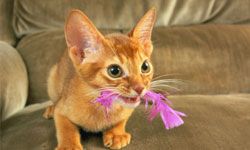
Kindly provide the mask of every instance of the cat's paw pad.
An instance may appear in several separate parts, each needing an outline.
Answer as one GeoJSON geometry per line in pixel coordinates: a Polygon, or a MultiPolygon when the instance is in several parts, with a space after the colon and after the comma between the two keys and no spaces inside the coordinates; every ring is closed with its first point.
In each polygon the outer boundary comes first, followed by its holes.
{"type": "Polygon", "coordinates": [[[131,135],[128,133],[119,134],[115,134],[111,132],[107,132],[109,133],[105,133],[103,136],[103,138],[104,146],[109,148],[112,149],[120,149],[124,147],[129,144],[131,139],[131,135]]]}
{"type": "Polygon", "coordinates": [[[83,150],[82,146],[80,145],[64,145],[60,146],[58,146],[58,147],[54,149],[56,150],[83,150]]]}

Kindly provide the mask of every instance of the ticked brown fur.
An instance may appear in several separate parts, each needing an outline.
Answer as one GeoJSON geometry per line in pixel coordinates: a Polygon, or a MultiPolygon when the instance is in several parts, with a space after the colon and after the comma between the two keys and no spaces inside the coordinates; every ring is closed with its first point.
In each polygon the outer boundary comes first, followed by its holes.
{"type": "Polygon", "coordinates": [[[48,92],[53,103],[53,106],[48,107],[44,115],[47,118],[54,117],[58,143],[57,150],[68,149],[82,150],[78,128],[79,127],[91,132],[103,131],[103,138],[104,146],[113,149],[119,149],[130,143],[131,135],[125,131],[126,124],[134,109],[130,107],[126,107],[121,104],[115,103],[110,112],[108,119],[99,104],[93,104],[92,100],[98,97],[101,89],[106,88],[114,89],[126,97],[140,96],[144,93],[137,94],[135,89],[139,87],[146,91],[149,87],[153,74],[153,70],[150,61],[150,56],[152,52],[151,33],[155,19],[155,10],[151,8],[128,35],[114,34],[103,36],[83,13],[78,10],[71,11],[65,25],[65,35],[68,48],[58,63],[51,69],[48,81],[48,92]],[[107,73],[107,67],[112,64],[117,64],[123,68],[124,74],[121,78],[112,78],[107,73]],[[147,59],[151,68],[150,72],[143,74],[141,71],[141,65],[147,59]]]}

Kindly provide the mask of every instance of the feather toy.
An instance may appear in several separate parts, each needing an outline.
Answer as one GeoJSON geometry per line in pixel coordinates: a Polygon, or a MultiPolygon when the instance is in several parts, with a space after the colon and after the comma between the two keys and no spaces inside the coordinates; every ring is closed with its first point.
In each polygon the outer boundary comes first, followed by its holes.
{"type": "MultiPolygon", "coordinates": [[[[161,93],[156,93],[152,91],[147,91],[142,99],[145,101],[145,107],[148,108],[148,104],[151,100],[152,104],[151,109],[148,117],[151,122],[159,113],[164,124],[166,129],[170,129],[182,125],[184,122],[181,117],[185,117],[186,115],[183,113],[175,110],[171,108],[168,104],[171,104],[171,101],[161,93]]],[[[94,103],[100,103],[105,109],[106,114],[107,116],[110,109],[111,109],[112,105],[115,100],[119,99],[120,95],[111,91],[105,90],[107,91],[102,91],[100,95],[97,99],[94,100],[94,103]]]]}

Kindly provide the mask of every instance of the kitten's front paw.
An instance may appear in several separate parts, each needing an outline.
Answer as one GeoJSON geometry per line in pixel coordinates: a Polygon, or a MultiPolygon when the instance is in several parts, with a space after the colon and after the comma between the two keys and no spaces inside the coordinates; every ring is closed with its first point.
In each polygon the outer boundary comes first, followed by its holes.
{"type": "Polygon", "coordinates": [[[58,147],[54,149],[56,150],[83,150],[82,146],[80,145],[64,145],[60,146],[56,146],[58,147]]]}
{"type": "Polygon", "coordinates": [[[116,134],[112,132],[105,132],[103,136],[103,138],[104,146],[109,148],[112,149],[120,149],[124,147],[129,144],[131,139],[131,135],[128,133],[116,134]]]}

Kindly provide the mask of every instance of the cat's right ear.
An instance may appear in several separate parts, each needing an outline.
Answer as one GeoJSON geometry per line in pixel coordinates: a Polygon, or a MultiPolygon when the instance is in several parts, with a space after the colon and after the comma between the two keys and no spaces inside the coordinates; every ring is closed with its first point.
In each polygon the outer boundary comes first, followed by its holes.
{"type": "Polygon", "coordinates": [[[156,11],[154,7],[153,7],[144,15],[133,29],[128,35],[137,39],[138,39],[139,43],[144,47],[145,53],[149,56],[151,55],[153,48],[152,42],[151,40],[151,36],[153,28],[156,18],[156,11]]]}
{"type": "Polygon", "coordinates": [[[74,64],[77,65],[81,64],[85,58],[87,58],[89,55],[94,54],[100,51],[103,47],[103,42],[104,38],[103,36],[96,28],[86,15],[79,10],[72,10],[69,15],[66,22],[65,29],[65,37],[66,41],[69,51],[69,55],[74,64]]]}

